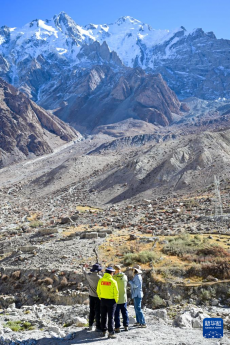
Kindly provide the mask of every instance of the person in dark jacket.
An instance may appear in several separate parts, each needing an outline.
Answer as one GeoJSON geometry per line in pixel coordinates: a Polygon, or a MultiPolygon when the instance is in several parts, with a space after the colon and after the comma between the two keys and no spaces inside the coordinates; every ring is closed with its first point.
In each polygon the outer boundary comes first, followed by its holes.
{"type": "Polygon", "coordinates": [[[128,331],[129,321],[128,313],[127,308],[127,282],[128,280],[126,275],[121,271],[121,267],[119,265],[115,265],[114,267],[115,271],[115,275],[113,277],[114,280],[116,280],[118,286],[119,294],[119,299],[117,303],[115,314],[115,331],[116,333],[120,333],[120,326],[121,328],[120,319],[120,310],[123,318],[123,324],[125,331],[128,331]]]}
{"type": "Polygon", "coordinates": [[[100,300],[98,297],[97,292],[97,288],[98,282],[101,278],[103,276],[99,275],[99,273],[102,269],[101,265],[97,263],[93,265],[91,270],[89,271],[92,273],[86,273],[85,266],[83,268],[83,273],[89,285],[89,297],[90,305],[89,303],[90,308],[89,319],[89,330],[93,330],[93,328],[94,318],[96,321],[96,331],[100,332],[101,330],[100,317],[100,300]]]}
{"type": "Polygon", "coordinates": [[[132,297],[134,301],[134,305],[136,316],[136,325],[141,327],[146,328],[146,325],[144,316],[141,308],[141,304],[143,296],[142,285],[142,279],[141,274],[142,272],[140,266],[136,266],[134,267],[133,268],[134,276],[133,280],[129,281],[129,283],[131,286],[131,291],[132,297]]]}

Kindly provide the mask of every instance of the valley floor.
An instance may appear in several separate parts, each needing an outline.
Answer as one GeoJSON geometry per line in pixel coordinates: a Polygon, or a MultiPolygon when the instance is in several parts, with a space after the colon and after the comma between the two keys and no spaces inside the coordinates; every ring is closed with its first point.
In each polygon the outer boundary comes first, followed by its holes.
{"type": "MultiPolygon", "coordinates": [[[[25,315],[24,319],[32,320],[33,324],[36,325],[43,323],[43,329],[39,330],[19,332],[11,332],[8,328],[4,335],[0,336],[0,344],[47,345],[63,345],[86,344],[118,344],[123,343],[128,345],[137,344],[170,345],[226,345],[230,344],[230,331],[224,331],[224,337],[220,339],[204,339],[202,332],[202,328],[191,328],[188,323],[192,321],[191,316],[187,317],[187,327],[174,327],[171,320],[166,317],[163,319],[156,316],[158,311],[154,311],[147,308],[144,311],[148,327],[145,329],[138,328],[133,325],[135,321],[134,316],[134,311],[133,307],[129,306],[130,324],[130,329],[126,333],[121,327],[121,333],[118,334],[116,339],[111,340],[106,337],[101,337],[100,333],[93,331],[87,331],[88,328],[72,326],[68,328],[64,328],[60,326],[61,319],[66,319],[67,312],[71,312],[69,319],[76,317],[74,313],[78,313],[78,309],[82,311],[82,307],[75,306],[74,310],[71,306],[69,311],[60,306],[53,308],[52,325],[49,313],[49,307],[42,307],[41,305],[40,309],[44,309],[47,314],[39,317],[33,312],[32,308],[27,307],[27,312],[31,309],[30,313],[25,315]],[[56,325],[54,320],[56,316],[56,325]]],[[[9,311],[6,315],[10,318],[16,318],[17,311],[9,311]]],[[[223,309],[223,312],[230,315],[230,311],[223,309]]],[[[85,316],[88,311],[86,306],[84,310],[85,316]]],[[[164,308],[164,316],[168,314],[164,308]]],[[[199,313],[202,315],[202,309],[199,309],[199,313]]],[[[191,306],[185,310],[192,310],[191,306]]],[[[0,315],[0,320],[2,320],[2,315],[0,315]]],[[[182,316],[183,318],[183,311],[181,311],[182,316]]]]}

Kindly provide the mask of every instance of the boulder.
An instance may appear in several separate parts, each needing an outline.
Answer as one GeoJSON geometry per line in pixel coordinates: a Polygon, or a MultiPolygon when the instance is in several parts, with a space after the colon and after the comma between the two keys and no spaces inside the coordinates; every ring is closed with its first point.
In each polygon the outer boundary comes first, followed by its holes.
{"type": "Polygon", "coordinates": [[[76,326],[78,327],[82,327],[86,326],[88,322],[87,319],[80,317],[76,317],[75,322],[76,326]]]}
{"type": "Polygon", "coordinates": [[[68,217],[63,217],[62,219],[61,217],[60,224],[67,224],[71,222],[70,218],[68,217]]]}
{"type": "Polygon", "coordinates": [[[38,233],[41,235],[46,235],[53,234],[58,232],[58,229],[54,228],[42,228],[44,229],[39,229],[38,233]]]}
{"type": "Polygon", "coordinates": [[[185,310],[182,314],[178,314],[175,318],[173,322],[173,326],[179,327],[184,328],[182,327],[191,328],[202,328],[203,326],[203,320],[204,318],[208,318],[211,317],[207,314],[205,314],[201,308],[195,308],[195,307],[188,310],[185,310]]]}
{"type": "Polygon", "coordinates": [[[80,239],[89,239],[98,238],[98,233],[96,232],[85,232],[80,235],[80,239]]]}
{"type": "Polygon", "coordinates": [[[167,321],[167,310],[165,309],[159,309],[151,311],[150,315],[151,315],[164,320],[167,321]]]}

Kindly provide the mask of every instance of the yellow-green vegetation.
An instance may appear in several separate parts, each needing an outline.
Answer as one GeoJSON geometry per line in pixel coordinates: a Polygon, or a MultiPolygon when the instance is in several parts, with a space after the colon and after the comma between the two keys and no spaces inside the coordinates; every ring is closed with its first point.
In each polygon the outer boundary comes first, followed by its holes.
{"type": "Polygon", "coordinates": [[[184,201],[185,206],[188,211],[192,209],[194,207],[199,207],[200,205],[200,203],[198,199],[194,198],[190,199],[188,199],[184,201]]]}
{"type": "Polygon", "coordinates": [[[94,213],[101,212],[102,210],[98,208],[94,208],[89,206],[82,206],[78,205],[80,206],[76,206],[76,210],[83,213],[84,212],[88,211],[94,213]]]}
{"type": "Polygon", "coordinates": [[[4,327],[8,327],[13,331],[17,332],[21,331],[25,331],[34,330],[35,328],[30,322],[16,321],[8,321],[4,326],[4,327]]]}
{"type": "Polygon", "coordinates": [[[212,295],[210,291],[208,290],[201,289],[200,294],[200,296],[201,300],[206,301],[206,300],[210,300],[212,297],[212,295]]]}
{"type": "Polygon", "coordinates": [[[35,220],[36,221],[31,221],[30,223],[30,227],[35,228],[42,226],[43,226],[43,222],[35,220]]]}
{"type": "Polygon", "coordinates": [[[181,257],[188,254],[192,254],[203,253],[201,252],[209,247],[213,247],[213,244],[210,243],[207,237],[203,237],[198,235],[193,236],[187,233],[185,233],[178,236],[168,238],[169,243],[164,246],[162,250],[162,252],[166,254],[173,255],[181,257]]]}
{"type": "Polygon", "coordinates": [[[184,234],[171,239],[170,238],[168,244],[163,247],[162,252],[166,254],[173,255],[181,258],[187,262],[193,264],[187,268],[186,273],[188,276],[199,275],[205,278],[209,276],[216,277],[220,279],[230,279],[230,252],[224,248],[210,241],[207,237],[194,235],[184,234]],[[199,265],[194,266],[194,263],[199,265]]]}
{"type": "Polygon", "coordinates": [[[152,306],[153,308],[157,308],[161,307],[166,306],[166,302],[158,295],[157,294],[155,295],[154,296],[152,300],[152,306]]]}
{"type": "Polygon", "coordinates": [[[32,214],[28,217],[27,218],[28,221],[33,221],[37,220],[40,216],[40,214],[38,213],[34,213],[32,214]]]}
{"type": "Polygon", "coordinates": [[[158,241],[154,244],[150,241],[141,240],[152,236],[148,234],[143,234],[136,232],[137,239],[130,240],[130,233],[125,229],[116,231],[110,236],[108,236],[104,243],[99,247],[100,257],[104,258],[103,265],[111,263],[123,264],[129,266],[136,264],[140,264],[146,270],[154,268],[154,281],[164,282],[169,281],[174,283],[190,285],[211,284],[215,283],[214,278],[221,280],[226,280],[230,279],[230,250],[229,252],[230,237],[226,235],[212,234],[213,235],[206,234],[196,235],[185,233],[179,235],[167,236],[158,236],[158,241]]]}
{"type": "Polygon", "coordinates": [[[75,234],[87,231],[96,231],[101,229],[105,229],[106,227],[99,226],[97,225],[89,227],[87,224],[81,224],[76,227],[69,227],[65,230],[63,231],[62,236],[65,237],[74,236],[75,234]]]}
{"type": "Polygon", "coordinates": [[[133,263],[137,262],[145,264],[151,262],[157,262],[161,257],[162,256],[158,253],[153,251],[149,251],[145,250],[147,251],[142,251],[138,253],[126,253],[124,256],[124,264],[128,266],[133,264],[133,263]]]}

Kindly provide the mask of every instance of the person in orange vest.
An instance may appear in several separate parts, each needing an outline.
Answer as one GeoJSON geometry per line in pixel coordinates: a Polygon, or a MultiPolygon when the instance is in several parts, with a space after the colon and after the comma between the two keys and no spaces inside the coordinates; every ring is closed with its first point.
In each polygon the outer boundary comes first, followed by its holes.
{"type": "Polygon", "coordinates": [[[115,271],[112,267],[107,267],[105,272],[102,278],[98,281],[97,290],[97,294],[101,302],[101,324],[102,336],[106,335],[107,326],[106,328],[107,317],[108,315],[108,338],[116,338],[114,330],[114,317],[117,304],[119,297],[119,292],[117,282],[113,279],[113,275],[115,271]]]}

